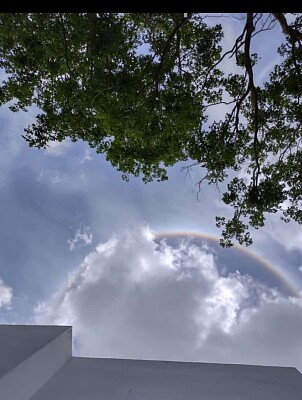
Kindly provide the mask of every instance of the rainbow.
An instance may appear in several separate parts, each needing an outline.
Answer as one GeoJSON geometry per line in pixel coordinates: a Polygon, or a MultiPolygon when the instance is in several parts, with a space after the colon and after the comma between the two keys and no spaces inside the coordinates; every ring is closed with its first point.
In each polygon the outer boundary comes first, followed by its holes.
{"type": "MultiPolygon", "coordinates": [[[[283,271],[281,271],[264,259],[263,258],[236,244],[232,247],[235,248],[239,251],[243,253],[248,257],[252,259],[276,277],[283,285],[289,289],[290,293],[296,297],[300,297],[301,295],[300,291],[296,284],[290,281],[283,271]]],[[[200,239],[204,239],[212,241],[219,244],[219,238],[212,235],[207,234],[188,231],[162,231],[160,232],[153,232],[155,238],[160,239],[168,238],[187,237],[191,237],[200,239]]]]}

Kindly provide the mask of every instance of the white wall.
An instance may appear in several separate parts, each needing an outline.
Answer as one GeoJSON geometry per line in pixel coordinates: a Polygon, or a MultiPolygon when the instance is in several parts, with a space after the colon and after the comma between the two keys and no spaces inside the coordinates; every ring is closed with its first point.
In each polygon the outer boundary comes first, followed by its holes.
{"type": "Polygon", "coordinates": [[[72,350],[72,327],[27,326],[0,326],[0,400],[29,400],[34,393],[40,388],[71,358],[72,350]]]}
{"type": "Polygon", "coordinates": [[[218,364],[136,360],[100,359],[72,357],[72,327],[42,326],[0,326],[0,400],[167,400],[302,400],[302,376],[295,368],[218,364]]]}
{"type": "Polygon", "coordinates": [[[218,364],[194,363],[183,363],[159,361],[147,361],[100,359],[78,358],[73,357],[31,400],[133,400],[302,400],[302,375],[294,368],[271,367],[218,364]]]}

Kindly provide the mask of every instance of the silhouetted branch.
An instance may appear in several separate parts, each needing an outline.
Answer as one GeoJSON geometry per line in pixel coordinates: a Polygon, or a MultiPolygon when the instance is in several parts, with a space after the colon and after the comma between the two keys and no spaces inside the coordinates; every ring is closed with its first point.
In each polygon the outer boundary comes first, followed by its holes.
{"type": "Polygon", "coordinates": [[[254,17],[253,13],[247,13],[246,32],[245,40],[244,45],[245,67],[247,72],[248,78],[248,89],[251,95],[251,100],[253,108],[254,114],[254,138],[253,143],[254,153],[256,165],[253,171],[253,186],[257,187],[258,183],[258,178],[260,171],[259,159],[257,146],[259,142],[258,139],[259,122],[258,119],[258,100],[256,88],[254,82],[253,69],[250,54],[251,37],[255,29],[254,24],[254,17]]]}
{"type": "Polygon", "coordinates": [[[298,30],[288,25],[287,21],[283,13],[272,13],[272,14],[279,23],[283,30],[284,34],[288,35],[294,42],[298,41],[300,44],[300,42],[302,39],[302,33],[298,30]]]}

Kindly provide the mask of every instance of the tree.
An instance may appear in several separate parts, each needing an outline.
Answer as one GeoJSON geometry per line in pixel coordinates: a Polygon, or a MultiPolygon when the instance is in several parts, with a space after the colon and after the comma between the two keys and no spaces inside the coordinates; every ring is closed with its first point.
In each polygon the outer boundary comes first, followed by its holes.
{"type": "Polygon", "coordinates": [[[234,238],[241,244],[251,244],[249,225],[257,229],[264,225],[265,214],[281,211],[284,222],[292,220],[302,223],[302,152],[301,148],[302,98],[302,18],[300,14],[289,15],[293,22],[288,23],[288,15],[278,13],[268,14],[248,13],[244,16],[236,15],[243,20],[243,29],[232,48],[224,52],[221,45],[223,34],[222,26],[207,24],[207,17],[200,14],[178,14],[52,13],[0,14],[0,65],[7,73],[0,89],[1,105],[10,102],[11,111],[26,110],[34,104],[41,110],[34,124],[26,128],[23,136],[30,146],[44,148],[53,140],[61,141],[68,137],[75,141],[82,139],[99,153],[104,153],[113,166],[122,171],[124,179],[129,179],[129,175],[141,176],[145,182],[168,179],[166,168],[180,161],[189,161],[187,168],[200,165],[206,172],[198,183],[200,189],[203,182],[216,185],[227,181],[227,190],[221,199],[234,208],[234,217],[228,221],[223,217],[216,217],[217,226],[223,228],[221,246],[231,246],[234,238]],[[254,77],[258,56],[251,53],[251,44],[255,35],[272,29],[277,24],[284,33],[284,43],[280,43],[279,53],[283,60],[274,67],[267,81],[256,85],[254,77]],[[226,105],[226,111],[218,121],[209,117],[209,109],[226,105]],[[234,73],[225,74],[221,64],[228,57],[234,60],[234,73]]]}

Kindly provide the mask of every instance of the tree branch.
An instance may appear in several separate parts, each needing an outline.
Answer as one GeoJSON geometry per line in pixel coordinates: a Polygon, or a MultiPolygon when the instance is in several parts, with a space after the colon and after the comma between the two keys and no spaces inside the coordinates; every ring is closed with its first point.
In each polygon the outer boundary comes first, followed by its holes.
{"type": "Polygon", "coordinates": [[[65,27],[62,13],[59,13],[62,28],[62,32],[64,41],[64,47],[65,57],[66,65],[70,74],[71,77],[74,77],[74,75],[70,67],[68,58],[67,43],[67,39],[65,27]]]}
{"type": "Polygon", "coordinates": [[[299,43],[302,39],[302,33],[298,30],[294,29],[293,27],[288,25],[287,21],[283,13],[272,13],[272,14],[279,23],[282,29],[283,33],[289,36],[294,42],[299,41],[299,43]]]}
{"type": "Polygon", "coordinates": [[[235,53],[237,56],[238,51],[240,48],[244,43],[242,40],[244,36],[246,30],[246,26],[245,26],[242,33],[238,36],[232,48],[224,53],[217,62],[212,65],[208,70],[205,75],[204,82],[201,89],[198,91],[201,92],[205,86],[206,85],[209,74],[222,62],[227,55],[229,55],[229,58],[232,58],[234,55],[235,53]]]}
{"type": "MultiPolygon", "coordinates": [[[[165,58],[166,55],[169,49],[171,42],[175,36],[179,31],[184,24],[185,23],[189,20],[187,19],[189,18],[183,17],[181,21],[176,25],[171,33],[168,38],[166,42],[163,50],[161,55],[160,62],[157,68],[155,79],[156,83],[158,81],[158,77],[164,64],[165,58]]],[[[155,53],[154,58],[156,55],[155,53]]]]}
{"type": "Polygon", "coordinates": [[[253,171],[253,186],[257,187],[258,183],[258,178],[260,171],[259,159],[257,146],[259,142],[258,139],[259,122],[258,119],[258,100],[256,88],[254,83],[253,68],[251,60],[250,53],[251,38],[253,33],[255,29],[253,21],[254,16],[253,13],[247,13],[246,34],[244,44],[245,66],[247,72],[248,78],[248,89],[251,95],[251,100],[254,113],[254,139],[253,144],[256,166],[253,171]]]}

